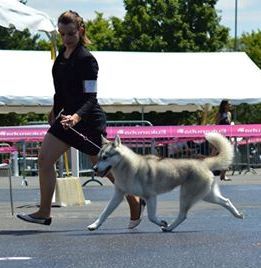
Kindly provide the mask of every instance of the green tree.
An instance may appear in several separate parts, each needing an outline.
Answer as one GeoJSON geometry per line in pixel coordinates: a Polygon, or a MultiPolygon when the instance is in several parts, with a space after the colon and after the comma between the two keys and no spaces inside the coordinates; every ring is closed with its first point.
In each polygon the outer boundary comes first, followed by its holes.
{"type": "Polygon", "coordinates": [[[247,33],[245,33],[241,36],[240,41],[240,50],[245,51],[251,59],[255,62],[257,66],[261,69],[261,32],[259,29],[257,32],[247,33]]]}
{"type": "Polygon", "coordinates": [[[96,12],[96,17],[94,20],[90,20],[86,22],[87,30],[87,34],[88,38],[93,42],[88,46],[92,50],[102,50],[106,51],[119,50],[119,42],[117,41],[116,32],[114,29],[115,26],[118,30],[119,33],[120,31],[121,20],[115,17],[108,19],[103,18],[103,14],[101,13],[96,12]]]}
{"type": "Polygon", "coordinates": [[[220,24],[221,18],[215,8],[215,6],[218,0],[185,0],[179,1],[180,5],[180,12],[183,23],[184,21],[183,35],[183,39],[187,41],[188,47],[184,49],[187,51],[200,51],[211,52],[218,51],[225,47],[226,42],[227,44],[229,29],[221,25],[220,24]]]}
{"type": "Polygon", "coordinates": [[[32,37],[30,33],[27,29],[23,31],[17,31],[14,27],[8,28],[0,27],[0,49],[6,49],[27,50],[31,50],[37,48],[37,39],[39,38],[39,34],[32,37]]]}
{"type": "Polygon", "coordinates": [[[4,114],[0,114],[0,126],[9,126],[24,125],[30,122],[37,121],[42,121],[46,122],[47,120],[47,115],[45,114],[37,114],[33,113],[21,114],[14,113],[12,112],[13,113],[4,114]]]}
{"type": "Polygon", "coordinates": [[[250,124],[261,124],[261,103],[257,104],[252,104],[254,105],[245,104],[241,104],[236,107],[235,108],[235,114],[234,112],[235,118],[233,119],[237,122],[235,123],[250,124]]]}
{"type": "MultiPolygon", "coordinates": [[[[253,31],[250,33],[243,33],[238,39],[237,44],[237,50],[240,51],[246,52],[248,55],[256,65],[260,68],[261,68],[261,30],[256,31],[258,32],[253,31]]],[[[234,38],[230,38],[227,43],[227,47],[226,47],[228,51],[233,51],[234,49],[234,43],[235,39],[234,38]]]]}
{"type": "Polygon", "coordinates": [[[125,0],[124,2],[126,13],[123,23],[123,32],[121,35],[122,50],[141,51],[163,51],[167,52],[172,51],[217,51],[222,49],[226,43],[228,38],[228,28],[220,25],[220,18],[217,14],[215,7],[217,0],[149,0],[125,0]]]}
{"type": "Polygon", "coordinates": [[[174,0],[166,1],[161,0],[153,1],[125,0],[124,2],[126,13],[123,23],[123,30],[121,40],[121,44],[122,50],[141,51],[168,51],[168,41],[171,41],[171,44],[176,43],[171,40],[178,38],[179,38],[182,25],[181,19],[178,13],[178,1],[174,0]]]}
{"type": "Polygon", "coordinates": [[[32,36],[29,31],[30,30],[26,29],[22,31],[18,31],[13,27],[9,28],[5,28],[0,26],[0,49],[24,50],[49,50],[51,46],[50,42],[40,39],[40,35],[38,34],[32,36]]]}
{"type": "MultiPolygon", "coordinates": [[[[0,27],[0,49],[4,49],[23,50],[49,50],[51,46],[50,42],[40,39],[40,35],[38,34],[32,36],[28,29],[26,29],[22,31],[18,31],[14,28],[16,27],[5,28],[1,26],[0,27]]],[[[25,4],[28,2],[25,0],[20,0],[21,4],[25,4]]]]}

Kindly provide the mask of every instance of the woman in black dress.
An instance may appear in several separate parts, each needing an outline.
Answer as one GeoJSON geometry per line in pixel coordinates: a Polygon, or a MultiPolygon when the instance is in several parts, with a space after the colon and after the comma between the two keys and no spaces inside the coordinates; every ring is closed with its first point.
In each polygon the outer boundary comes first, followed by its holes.
{"type": "MultiPolygon", "coordinates": [[[[230,125],[232,121],[232,116],[230,111],[231,109],[231,105],[229,101],[230,100],[223,99],[225,100],[222,100],[219,106],[219,109],[216,116],[216,125],[230,125]]],[[[230,178],[226,176],[226,170],[221,170],[220,173],[220,180],[228,181],[232,181],[231,180],[230,178]]]]}
{"type": "MultiPolygon", "coordinates": [[[[94,165],[96,163],[99,150],[96,146],[86,141],[69,128],[72,127],[76,130],[89,138],[96,145],[101,146],[101,135],[106,136],[106,120],[105,115],[97,100],[97,88],[98,64],[95,58],[85,47],[89,42],[86,36],[85,29],[85,25],[83,20],[75,11],[66,11],[58,18],[58,29],[63,43],[63,47],[54,63],[52,71],[55,91],[53,108],[49,115],[49,123],[51,126],[46,135],[42,144],[38,160],[39,162],[40,194],[41,194],[40,207],[37,212],[30,214],[18,214],[17,217],[21,219],[29,222],[48,225],[51,224],[51,204],[56,182],[56,173],[53,165],[71,146],[87,154],[94,165]]],[[[128,228],[135,228],[141,221],[142,202],[137,198],[133,196],[126,196],[130,207],[131,217],[128,228]]],[[[109,175],[109,179],[113,182],[113,177],[109,175]]]]}

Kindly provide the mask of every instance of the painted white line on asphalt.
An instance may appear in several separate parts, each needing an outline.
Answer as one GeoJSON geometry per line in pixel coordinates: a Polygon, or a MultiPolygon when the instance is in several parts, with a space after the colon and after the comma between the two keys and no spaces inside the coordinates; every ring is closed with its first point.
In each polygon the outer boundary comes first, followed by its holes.
{"type": "Polygon", "coordinates": [[[13,260],[29,260],[33,258],[31,257],[0,257],[0,261],[13,260]]]}

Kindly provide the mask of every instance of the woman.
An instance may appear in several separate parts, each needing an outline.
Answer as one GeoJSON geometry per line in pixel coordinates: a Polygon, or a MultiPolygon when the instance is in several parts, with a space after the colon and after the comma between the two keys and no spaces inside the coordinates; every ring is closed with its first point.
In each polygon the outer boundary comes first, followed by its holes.
{"type": "Polygon", "coordinates": [[[227,100],[222,100],[219,106],[219,108],[218,112],[216,116],[216,124],[219,125],[230,125],[232,120],[231,117],[232,119],[231,111],[230,113],[231,106],[230,102],[227,100]]]}
{"type": "MultiPolygon", "coordinates": [[[[97,160],[97,156],[99,149],[89,142],[85,141],[69,128],[71,127],[86,136],[99,147],[101,146],[101,135],[106,136],[106,119],[103,111],[97,101],[97,86],[98,64],[95,58],[85,47],[89,42],[86,36],[85,29],[85,25],[83,20],[75,11],[65,11],[58,19],[58,28],[63,44],[63,48],[54,63],[52,71],[55,91],[53,108],[49,115],[49,122],[51,126],[45,137],[41,147],[38,160],[39,164],[40,191],[41,197],[39,210],[31,214],[18,214],[17,217],[21,219],[29,222],[47,225],[51,225],[51,204],[56,182],[56,173],[54,168],[54,164],[61,155],[68,150],[71,146],[89,155],[91,161],[94,165],[97,160]]],[[[128,228],[132,229],[140,223],[142,210],[145,205],[133,196],[127,196],[127,200],[129,204],[130,208],[131,219],[128,228]]],[[[114,182],[113,176],[109,175],[109,179],[114,182]]]]}
{"type": "MultiPolygon", "coordinates": [[[[231,109],[231,104],[228,100],[224,99],[225,100],[222,100],[219,106],[219,109],[216,116],[216,124],[219,125],[230,125],[232,121],[232,116],[230,111],[231,109]]],[[[231,181],[231,179],[226,176],[226,170],[221,170],[220,173],[220,180],[229,181],[231,181]]]]}

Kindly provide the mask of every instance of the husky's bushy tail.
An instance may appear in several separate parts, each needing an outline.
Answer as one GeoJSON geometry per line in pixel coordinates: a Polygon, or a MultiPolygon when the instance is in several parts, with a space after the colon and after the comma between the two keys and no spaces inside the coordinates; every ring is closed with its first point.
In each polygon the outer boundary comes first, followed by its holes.
{"type": "Polygon", "coordinates": [[[215,147],[218,153],[217,155],[208,157],[202,161],[209,167],[210,170],[220,170],[227,169],[231,164],[233,160],[234,153],[233,148],[229,140],[222,135],[218,133],[207,133],[206,135],[206,139],[209,143],[215,147]]]}

